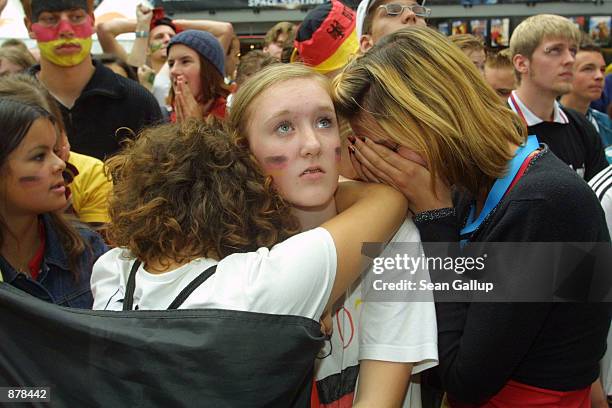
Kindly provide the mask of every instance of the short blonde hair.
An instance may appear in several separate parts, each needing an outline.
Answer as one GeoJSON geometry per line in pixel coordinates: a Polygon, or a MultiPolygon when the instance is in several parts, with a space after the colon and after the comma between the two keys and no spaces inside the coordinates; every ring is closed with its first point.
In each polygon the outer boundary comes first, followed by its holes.
{"type": "MultiPolygon", "coordinates": [[[[252,109],[257,108],[257,105],[252,106],[256,98],[263,92],[272,86],[276,84],[291,80],[297,79],[312,78],[319,82],[324,89],[331,95],[331,85],[328,78],[312,69],[302,64],[296,63],[288,64],[276,63],[266,67],[256,74],[251,77],[240,87],[233,100],[228,123],[231,128],[235,130],[240,138],[244,139],[248,138],[247,129],[251,117],[252,109]]],[[[282,99],[277,103],[283,104],[282,99]]]]}
{"type": "Polygon", "coordinates": [[[415,26],[405,28],[387,36],[364,55],[351,62],[333,82],[333,97],[337,113],[362,128],[374,120],[385,133],[385,137],[420,154],[425,158],[434,177],[439,176],[450,184],[461,187],[475,195],[489,187],[491,182],[505,173],[512,154],[508,149],[509,143],[520,144],[526,139],[526,128],[511,110],[499,103],[499,99],[467,56],[441,34],[429,28],[415,26]]]}
{"type": "Polygon", "coordinates": [[[485,64],[486,67],[496,69],[514,69],[509,49],[505,49],[498,52],[488,54],[485,64]]]}
{"type": "Polygon", "coordinates": [[[15,47],[4,47],[0,49],[0,59],[4,58],[12,63],[21,67],[22,72],[36,63],[35,59],[29,51],[23,51],[19,48],[15,47]]]}
{"type": "Polygon", "coordinates": [[[479,37],[475,36],[471,34],[456,34],[448,37],[450,41],[456,45],[463,51],[485,51],[485,46],[483,40],[479,37]]]}
{"type": "Polygon", "coordinates": [[[264,38],[264,46],[267,46],[272,43],[277,41],[278,37],[282,34],[288,35],[287,42],[293,41],[296,34],[295,25],[289,22],[279,22],[269,29],[266,34],[264,38]]]}
{"type": "Polygon", "coordinates": [[[515,29],[510,39],[510,53],[512,57],[519,54],[531,59],[534,51],[538,47],[545,37],[566,39],[575,42],[577,46],[581,38],[579,29],[568,19],[559,15],[547,14],[541,14],[529,17],[520,23],[515,29]]]}

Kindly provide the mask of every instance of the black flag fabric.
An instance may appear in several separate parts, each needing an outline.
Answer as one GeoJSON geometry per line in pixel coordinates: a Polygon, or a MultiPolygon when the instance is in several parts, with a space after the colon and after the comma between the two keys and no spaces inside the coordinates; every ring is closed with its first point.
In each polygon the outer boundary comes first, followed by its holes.
{"type": "Polygon", "coordinates": [[[318,322],[303,317],[211,309],[195,310],[133,311],[118,312],[72,309],[56,306],[32,297],[5,283],[0,284],[0,387],[50,387],[51,404],[43,403],[37,406],[55,407],[309,407],[313,362],[324,341],[318,322]]]}

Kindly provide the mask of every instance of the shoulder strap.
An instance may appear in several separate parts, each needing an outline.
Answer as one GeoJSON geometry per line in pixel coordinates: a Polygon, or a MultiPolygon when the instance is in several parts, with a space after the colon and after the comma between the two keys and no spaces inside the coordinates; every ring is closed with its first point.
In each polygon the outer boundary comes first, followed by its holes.
{"type": "Polygon", "coordinates": [[[136,259],[131,269],[127,284],[123,302],[123,311],[132,310],[133,306],[133,297],[135,289],[135,281],[136,273],[138,269],[141,264],[141,262],[136,259]]]}
{"type": "Polygon", "coordinates": [[[195,290],[211,276],[216,272],[217,265],[213,265],[207,269],[198,276],[183,289],[176,298],[170,305],[167,309],[176,309],[184,303],[184,302],[192,293],[195,290]]]}

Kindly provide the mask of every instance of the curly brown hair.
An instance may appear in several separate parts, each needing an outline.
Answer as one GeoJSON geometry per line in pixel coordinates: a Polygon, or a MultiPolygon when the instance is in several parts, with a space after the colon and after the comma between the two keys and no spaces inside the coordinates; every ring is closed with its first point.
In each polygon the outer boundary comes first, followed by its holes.
{"type": "Polygon", "coordinates": [[[235,145],[231,136],[218,123],[189,120],[182,123],[162,125],[144,130],[135,141],[128,141],[125,149],[106,162],[106,168],[114,180],[114,191],[110,204],[110,216],[109,237],[114,245],[127,247],[135,257],[146,263],[157,262],[165,266],[171,261],[183,263],[199,257],[222,258],[233,253],[253,251],[261,247],[269,247],[299,231],[299,223],[291,213],[291,207],[273,190],[270,180],[265,177],[246,151],[235,145]]]}

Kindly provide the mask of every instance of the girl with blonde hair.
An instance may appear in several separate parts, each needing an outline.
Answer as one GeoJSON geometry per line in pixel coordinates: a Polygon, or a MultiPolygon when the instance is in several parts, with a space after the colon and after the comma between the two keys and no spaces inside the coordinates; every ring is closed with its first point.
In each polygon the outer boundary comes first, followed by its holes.
{"type": "Polygon", "coordinates": [[[389,187],[356,183],[337,190],[336,197],[340,214],[315,229],[297,235],[297,223],[288,206],[262,174],[247,152],[235,145],[227,132],[215,124],[206,124],[198,120],[187,120],[146,130],[120,153],[106,163],[115,183],[110,206],[109,238],[116,247],[100,258],[94,267],[91,281],[95,310],[222,309],[220,315],[242,323],[241,335],[223,338],[223,329],[209,335],[222,337],[225,343],[203,351],[213,354],[228,344],[235,344],[235,354],[205,362],[203,375],[216,385],[212,388],[201,383],[203,400],[211,406],[282,406],[300,406],[296,401],[306,402],[310,394],[312,364],[321,338],[318,321],[323,313],[358,276],[362,266],[361,243],[387,241],[399,226],[406,210],[405,198],[389,187]],[[262,348],[277,348],[278,352],[258,377],[251,374],[262,348]],[[294,366],[291,356],[300,351],[311,360],[280,379],[281,368],[294,366]],[[382,222],[373,228],[367,228],[367,218],[385,210],[382,222]]]}
{"type": "MultiPolygon", "coordinates": [[[[348,119],[357,135],[351,148],[353,163],[362,178],[392,185],[405,194],[424,242],[461,242],[467,250],[489,242],[610,242],[601,207],[587,185],[533,136],[527,137],[525,127],[511,111],[497,102],[496,96],[468,58],[439,33],[425,27],[412,27],[390,34],[366,54],[349,64],[334,82],[334,101],[338,113],[348,119]]],[[[439,374],[453,406],[511,407],[550,406],[589,407],[589,386],[597,378],[610,320],[608,309],[600,304],[554,303],[513,303],[507,299],[502,303],[440,303],[436,304],[440,361],[439,374]]],[[[518,254],[504,257],[504,270],[499,273],[501,286],[521,277],[506,273],[525,259],[518,254]]],[[[495,271],[485,268],[484,279],[495,271]]]]}
{"type": "MultiPolygon", "coordinates": [[[[334,219],[337,213],[337,193],[341,151],[339,127],[330,94],[331,90],[329,79],[301,64],[277,64],[265,68],[247,81],[236,94],[228,123],[236,131],[237,143],[249,151],[284,199],[291,205],[291,211],[297,218],[302,231],[314,230],[334,219]]],[[[375,274],[369,272],[349,288],[332,310],[333,332],[323,359],[317,360],[315,375],[318,390],[313,395],[312,406],[328,406],[333,403],[351,407],[354,399],[356,406],[400,406],[419,407],[421,402],[417,384],[411,384],[409,394],[405,397],[411,373],[417,373],[437,364],[435,314],[433,302],[409,302],[407,297],[395,298],[387,292],[385,302],[368,300],[368,283],[375,274]],[[355,387],[359,374],[359,388],[355,387]]],[[[411,220],[405,220],[392,241],[407,242],[412,256],[417,256],[419,234],[411,220]]],[[[376,216],[367,224],[369,229],[378,222],[376,216]]],[[[392,257],[391,252],[385,252],[382,256],[392,257]]],[[[426,271],[420,270],[418,276],[426,275],[426,271]]]]}

